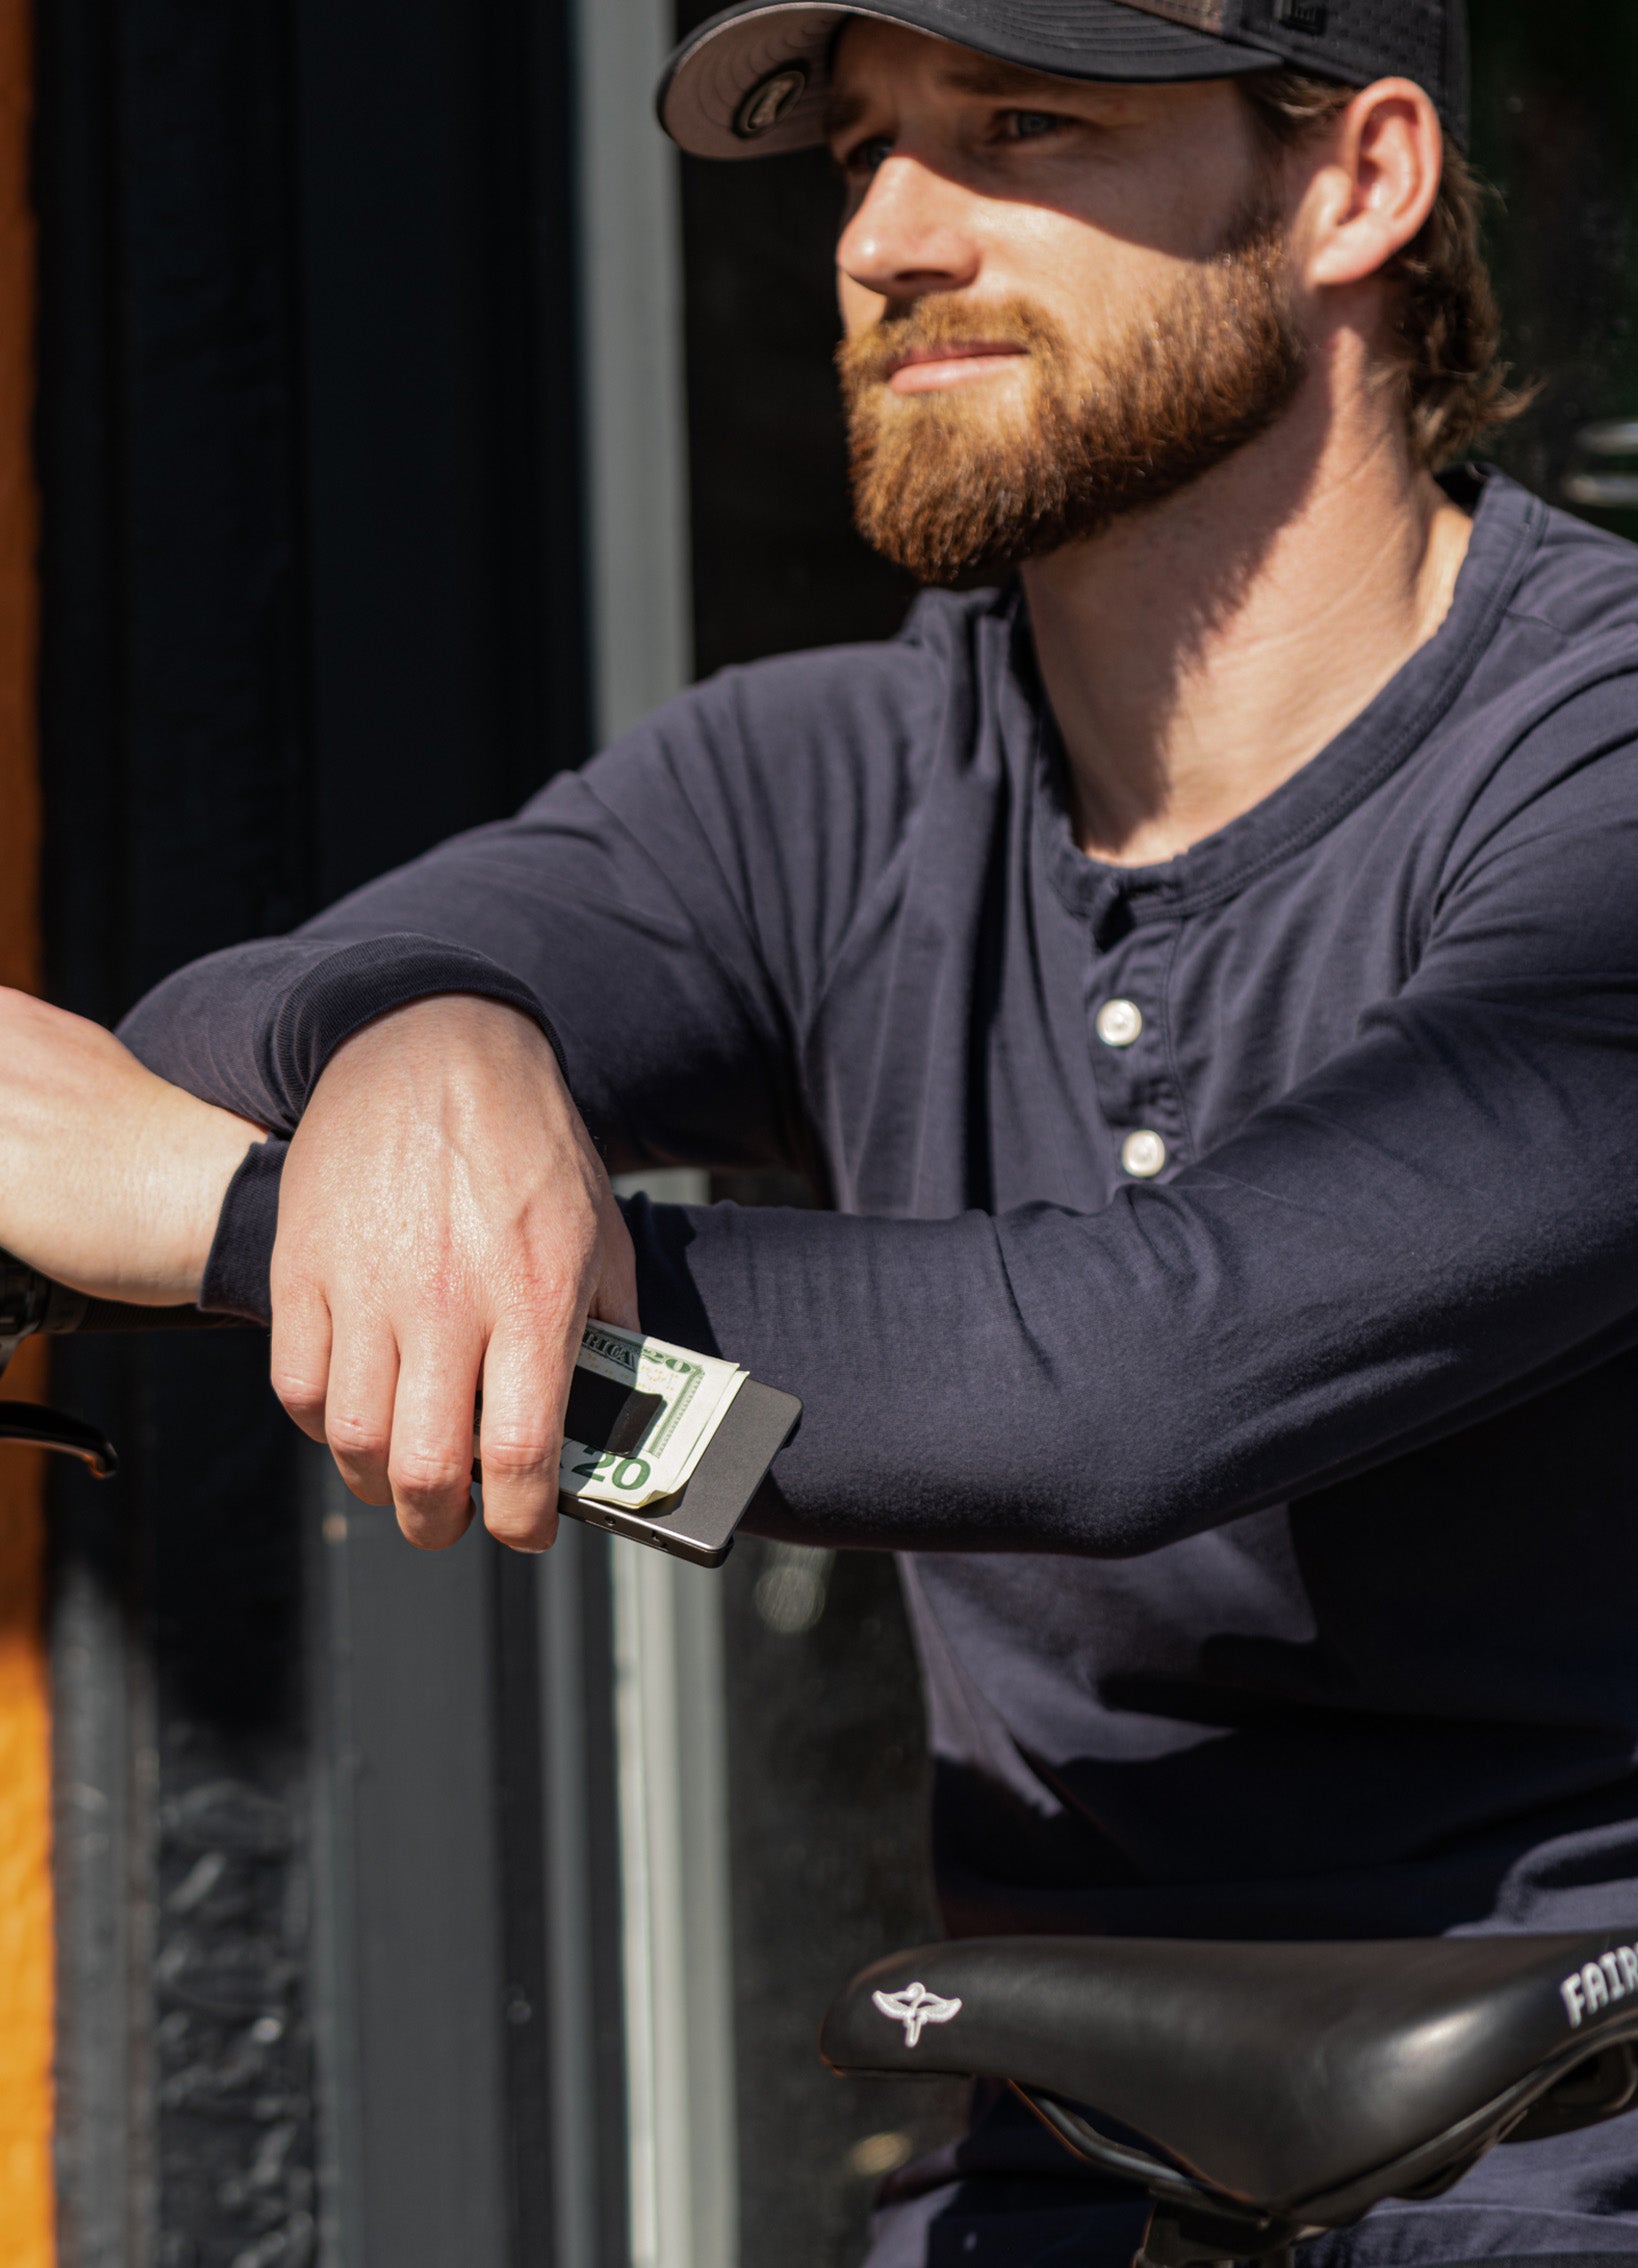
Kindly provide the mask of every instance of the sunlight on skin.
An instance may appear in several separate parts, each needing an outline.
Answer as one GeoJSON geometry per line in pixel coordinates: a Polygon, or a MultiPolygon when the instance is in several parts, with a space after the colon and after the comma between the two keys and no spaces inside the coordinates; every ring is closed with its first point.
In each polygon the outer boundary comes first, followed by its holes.
{"type": "MultiPolygon", "coordinates": [[[[1017,355],[983,330],[984,305],[1023,292],[1072,337],[1094,345],[1131,311],[1162,297],[1185,267],[1214,251],[1226,216],[1242,207],[1257,184],[1254,144],[1242,100],[1226,83],[1124,88],[993,66],[928,36],[880,23],[850,26],[838,49],[830,143],[845,183],[844,223],[837,250],[839,299],[850,336],[878,320],[888,306],[932,291],[972,293],[975,351],[984,377],[1004,376],[1017,355]],[[982,354],[993,343],[1009,350],[999,359],[982,354]]],[[[978,373],[953,367],[941,382],[970,383],[978,373]]]]}
{"type": "Polygon", "coordinates": [[[196,1300],[226,1187],[262,1130],[157,1078],[103,1028],[19,992],[0,987],[0,1054],[7,1072],[0,1084],[0,1245],[62,1282],[97,1296],[145,1305],[182,1305],[196,1300]]]}
{"type": "MultiPolygon", "coordinates": [[[[1410,459],[1395,389],[1381,382],[1392,304],[1378,272],[1420,229],[1436,197],[1443,144],[1431,102],[1407,80],[1364,89],[1336,125],[1287,161],[1282,177],[1295,313],[1310,347],[1310,371],[1294,408],[1268,433],[1176,497],[1023,568],[1037,655],[1069,760],[1083,848],[1135,865],[1173,857],[1273,793],[1358,713],[1445,617],[1471,532],[1469,520],[1410,459]]],[[[895,367],[888,383],[911,417],[918,397],[964,398],[988,431],[1029,406],[1032,363],[986,314],[1011,298],[1033,303],[1090,359],[1164,302],[1187,268],[1209,257],[1259,186],[1257,151],[1243,97],[1230,82],[1130,88],[1062,80],[992,64],[902,27],[858,22],[839,45],[830,141],[846,187],[837,257],[839,301],[850,337],[924,298],[971,302],[972,336],[895,367]]]]}

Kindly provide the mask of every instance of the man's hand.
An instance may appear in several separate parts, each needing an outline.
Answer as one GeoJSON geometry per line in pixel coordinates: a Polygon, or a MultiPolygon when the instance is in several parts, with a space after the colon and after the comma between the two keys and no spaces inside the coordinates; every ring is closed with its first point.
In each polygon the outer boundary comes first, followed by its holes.
{"type": "Polygon", "coordinates": [[[452,1545],[470,1524],[473,1409],[481,1387],[485,1522],[498,1538],[520,1549],[544,1550],[554,1540],[562,1423],[573,1366],[587,1316],[637,1328],[634,1255],[601,1162],[570,1098],[551,1048],[535,1025],[514,1009],[473,997],[446,995],[383,1016],[338,1049],[315,1088],[285,1164],[273,1274],[273,1384],[288,1411],[313,1438],[328,1441],[347,1485],[367,1503],[394,1503],[405,1535],[423,1549],[452,1545]]]}
{"type": "Polygon", "coordinates": [[[182,1305],[196,1300],[227,1184],[262,1130],[155,1077],[106,1029],[15,991],[0,987],[0,1244],[50,1276],[95,1296],[148,1305],[182,1305]]]}

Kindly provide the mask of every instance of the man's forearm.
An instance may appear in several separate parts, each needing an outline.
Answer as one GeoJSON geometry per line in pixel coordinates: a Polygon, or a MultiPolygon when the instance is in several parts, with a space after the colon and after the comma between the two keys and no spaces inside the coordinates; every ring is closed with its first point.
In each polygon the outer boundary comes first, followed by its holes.
{"type": "MultiPolygon", "coordinates": [[[[794,1533],[837,1544],[913,1549],[1004,1549],[1130,1556],[1339,1481],[1589,1367],[1637,1336],[1632,1255],[1612,1192],[1543,1215],[1534,1177],[1504,1123],[1492,1127],[1496,1170],[1486,1171],[1469,1141],[1472,1181],[1457,1195],[1423,1171],[1401,1129],[1418,1109],[1395,1094],[1391,1051],[1308,1098],[1309,1134],[1272,1120],[1165,1189],[1137,1193],[1092,1216],[1048,1208],[920,1223],[787,1211],[626,1205],[644,1328],[733,1358],[805,1400],[804,1427],[775,1472],[794,1533]],[[1378,1101],[1338,1124],[1350,1082],[1378,1101]]],[[[236,1181],[213,1264],[253,1303],[268,1262],[271,1171],[252,1165],[236,1181]]]]}
{"type": "Polygon", "coordinates": [[[262,1129],[161,1081],[101,1028],[16,992],[0,992],[0,1244],[57,1280],[102,1297],[156,1306],[191,1303],[200,1290],[226,1188],[262,1129]]]}
{"type": "Polygon", "coordinates": [[[707,831],[701,778],[680,779],[666,735],[655,724],[578,775],[561,776],[517,817],[443,844],[410,866],[375,879],[291,936],[240,944],[176,972],[141,1001],[120,1029],[133,1052],[168,1080],[285,1135],[293,1132],[324,1070],[351,1037],[374,1020],[434,996],[477,996],[521,1012],[545,1032],[588,1123],[622,1165],[657,1159],[727,1165],[788,1162],[807,1130],[790,1051],[793,975],[767,961],[723,859],[726,818],[707,831]]]}

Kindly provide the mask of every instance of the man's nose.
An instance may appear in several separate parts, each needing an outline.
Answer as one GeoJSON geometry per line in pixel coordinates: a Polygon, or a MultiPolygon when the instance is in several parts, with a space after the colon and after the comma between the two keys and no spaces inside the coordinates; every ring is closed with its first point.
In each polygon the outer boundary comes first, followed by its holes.
{"type": "Polygon", "coordinates": [[[875,173],[865,197],[841,233],[837,256],[842,273],[857,286],[896,302],[963,288],[975,282],[982,259],[961,190],[912,157],[890,156],[875,173]]]}

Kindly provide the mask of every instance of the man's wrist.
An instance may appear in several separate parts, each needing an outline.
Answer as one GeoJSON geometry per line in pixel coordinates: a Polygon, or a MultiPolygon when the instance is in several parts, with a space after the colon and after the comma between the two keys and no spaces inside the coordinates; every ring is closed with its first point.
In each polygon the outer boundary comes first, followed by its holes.
{"type": "Polygon", "coordinates": [[[325,1069],[350,1038],[394,1012],[435,998],[460,995],[492,1001],[518,1011],[542,1032],[568,1078],[562,1048],[541,1002],[528,986],[482,952],[411,934],[398,934],[338,946],[322,954],[286,992],[260,1034],[261,1084],[277,1100],[276,1131],[292,1133],[325,1069]]]}
{"type": "MultiPolygon", "coordinates": [[[[199,1305],[207,1311],[238,1315],[264,1323],[271,1320],[270,1268],[278,1228],[280,1188],[290,1141],[276,1137],[257,1144],[242,1158],[224,1193],[199,1291],[199,1305]]],[[[477,1030],[493,1018],[525,1023],[548,1043],[560,1074],[563,1060],[545,1019],[489,993],[441,992],[418,997],[382,1012],[339,1041],[320,1075],[321,1081],[357,1070],[366,1081],[371,1077],[370,1057],[430,1044],[443,1061],[452,1025],[477,1030]]]]}

